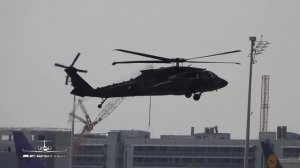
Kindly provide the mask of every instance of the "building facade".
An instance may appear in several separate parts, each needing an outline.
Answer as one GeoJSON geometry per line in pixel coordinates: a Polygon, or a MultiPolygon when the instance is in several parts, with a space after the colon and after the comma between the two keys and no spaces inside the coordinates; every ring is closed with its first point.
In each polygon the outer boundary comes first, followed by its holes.
{"type": "MultiPolygon", "coordinates": [[[[91,134],[87,138],[73,154],[73,168],[193,168],[243,168],[244,158],[244,151],[245,141],[241,140],[231,139],[229,133],[220,133],[215,129],[206,128],[203,133],[194,133],[193,128],[190,135],[163,135],[159,138],[150,138],[150,133],[145,131],[131,130],[119,130],[111,131],[106,134],[91,134]]],[[[298,159],[300,155],[300,135],[295,133],[287,132],[286,127],[278,127],[277,132],[261,132],[258,139],[254,140],[250,140],[249,156],[249,168],[260,168],[264,166],[260,141],[268,141],[279,158],[282,164],[286,168],[300,167],[300,162],[298,159]]],[[[22,129],[26,134],[28,139],[31,139],[33,146],[39,145],[42,139],[51,140],[56,149],[62,149],[69,145],[70,135],[70,130],[62,129],[35,129],[30,128],[26,129],[22,129]]],[[[17,168],[15,151],[11,134],[12,129],[0,129],[1,140],[0,143],[0,163],[6,167],[17,168]]],[[[68,167],[69,160],[67,155],[66,158],[48,159],[43,159],[47,168],[57,168],[68,167]]]]}
{"type": "MultiPolygon", "coordinates": [[[[82,146],[86,149],[93,144],[99,144],[98,148],[104,151],[98,160],[101,160],[101,167],[130,168],[156,168],[160,167],[169,168],[184,168],[188,167],[211,168],[243,168],[244,160],[244,152],[245,140],[236,140],[230,139],[230,133],[219,133],[213,129],[206,128],[204,132],[195,134],[192,129],[191,135],[163,135],[159,138],[155,139],[151,138],[149,132],[131,130],[131,131],[126,130],[114,131],[109,132],[106,136],[89,138],[82,146]],[[94,143],[90,139],[95,139],[94,143]]],[[[250,141],[249,154],[249,167],[256,168],[264,167],[264,163],[260,143],[260,141],[269,141],[278,157],[282,160],[282,164],[288,167],[300,167],[297,160],[300,155],[300,135],[284,131],[282,132],[278,131],[276,132],[260,132],[259,139],[250,141]]],[[[84,155],[79,154],[77,159],[81,160],[81,166],[88,166],[84,155]]],[[[78,163],[74,162],[73,167],[78,167],[78,163]]],[[[91,148],[91,150],[96,150],[91,148]]]]}

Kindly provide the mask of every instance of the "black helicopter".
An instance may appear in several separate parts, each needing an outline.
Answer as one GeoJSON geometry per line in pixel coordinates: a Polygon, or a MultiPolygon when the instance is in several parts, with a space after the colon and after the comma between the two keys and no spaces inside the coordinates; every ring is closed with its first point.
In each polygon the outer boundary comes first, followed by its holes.
{"type": "Polygon", "coordinates": [[[64,68],[67,75],[65,84],[67,85],[70,77],[74,88],[70,93],[82,97],[86,96],[102,98],[102,102],[97,106],[100,108],[107,98],[116,97],[148,96],[167,95],[185,95],[185,97],[190,98],[193,94],[193,99],[197,101],[200,99],[202,93],[219,89],[225,87],[228,83],[227,81],[219,77],[212,72],[205,69],[186,66],[179,66],[180,63],[188,62],[189,63],[227,63],[240,64],[236,62],[218,62],[192,61],[196,59],[239,52],[242,50],[237,50],[210,55],[186,59],[182,58],[178,58],[172,59],[153,55],[136,52],[120,49],[115,50],[154,59],[154,60],[127,61],[117,62],[113,62],[112,65],[120,64],[139,63],[175,63],[177,66],[165,67],[154,69],[142,70],[141,75],[133,79],[119,83],[114,84],[94,89],[83,79],[79,76],[77,72],[87,73],[87,71],[75,68],[74,65],[81,53],[78,53],[71,65],[67,66],[55,63],[55,66],[64,68]]]}

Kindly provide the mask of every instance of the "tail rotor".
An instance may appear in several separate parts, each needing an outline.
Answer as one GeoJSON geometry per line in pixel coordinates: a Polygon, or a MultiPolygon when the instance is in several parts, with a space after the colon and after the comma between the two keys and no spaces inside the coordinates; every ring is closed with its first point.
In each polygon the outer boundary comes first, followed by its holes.
{"type": "MultiPolygon", "coordinates": [[[[80,55],[80,53],[78,53],[70,66],[66,66],[58,63],[53,64],[57,67],[64,68],[66,72],[71,71],[72,71],[72,70],[76,72],[87,73],[87,70],[83,70],[75,68],[74,65],[78,59],[80,55]]],[[[68,85],[69,77],[69,75],[66,76],[65,85],[68,85]]]]}

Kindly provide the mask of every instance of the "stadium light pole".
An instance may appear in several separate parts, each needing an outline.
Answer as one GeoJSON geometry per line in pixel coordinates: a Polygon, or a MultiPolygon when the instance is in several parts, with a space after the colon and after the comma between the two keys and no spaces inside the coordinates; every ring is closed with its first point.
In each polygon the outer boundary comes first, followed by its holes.
{"type": "Polygon", "coordinates": [[[70,144],[69,159],[69,168],[72,168],[73,162],[73,154],[74,148],[73,150],[74,142],[74,129],[75,125],[74,123],[75,119],[74,115],[75,117],[75,107],[76,109],[75,105],[76,99],[74,94],[73,100],[73,104],[72,119],[71,133],[70,140],[70,144]]]}
{"type": "Polygon", "coordinates": [[[258,41],[256,44],[256,37],[252,36],[248,38],[251,42],[250,62],[249,79],[248,98],[247,114],[246,129],[246,135],[244,157],[244,168],[248,168],[249,148],[249,142],[250,128],[250,124],[251,106],[251,98],[252,80],[252,65],[256,63],[255,56],[256,55],[262,54],[262,53],[266,47],[270,44],[272,44],[267,41],[262,41],[262,37],[264,36],[261,36],[261,41],[258,41]]]}
{"type": "Polygon", "coordinates": [[[249,144],[250,125],[250,121],[251,101],[251,96],[252,78],[252,73],[253,57],[254,47],[256,39],[256,37],[249,37],[250,42],[251,40],[251,45],[250,62],[249,79],[248,97],[247,115],[246,128],[246,137],[245,146],[244,163],[244,168],[248,168],[249,144]]]}

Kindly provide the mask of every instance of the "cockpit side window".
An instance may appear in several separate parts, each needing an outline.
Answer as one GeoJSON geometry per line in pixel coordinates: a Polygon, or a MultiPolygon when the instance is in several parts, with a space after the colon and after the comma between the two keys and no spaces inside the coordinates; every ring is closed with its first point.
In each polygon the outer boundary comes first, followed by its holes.
{"type": "Polygon", "coordinates": [[[209,72],[208,72],[211,78],[217,78],[217,75],[213,74],[215,73],[209,72]]]}
{"type": "Polygon", "coordinates": [[[211,75],[210,74],[206,72],[202,72],[201,75],[202,80],[203,79],[207,79],[211,78],[211,75]]]}

